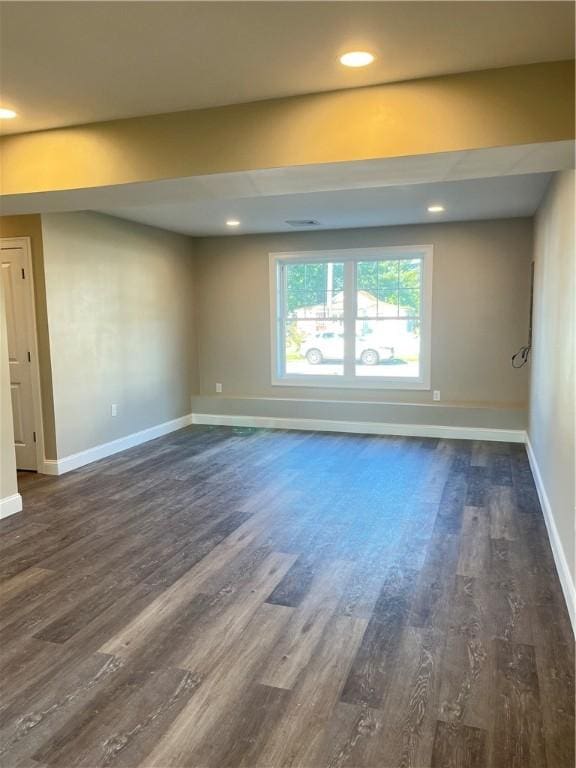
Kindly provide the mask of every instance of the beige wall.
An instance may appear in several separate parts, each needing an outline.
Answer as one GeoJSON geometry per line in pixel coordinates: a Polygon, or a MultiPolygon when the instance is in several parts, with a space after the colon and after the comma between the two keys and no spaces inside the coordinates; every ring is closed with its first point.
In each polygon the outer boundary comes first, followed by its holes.
{"type": "Polygon", "coordinates": [[[17,481],[12,410],[9,367],[8,362],[6,320],[2,282],[0,282],[0,502],[17,493],[17,481]]]}
{"type": "Polygon", "coordinates": [[[575,486],[576,466],[575,443],[576,416],[575,395],[576,293],[575,270],[576,255],[574,223],[575,177],[574,170],[556,176],[536,219],[535,236],[535,267],[534,326],[532,355],[529,436],[573,584],[576,580],[575,532],[576,501],[575,486]]]}
{"type": "Polygon", "coordinates": [[[52,459],[56,458],[56,444],[54,414],[52,391],[52,379],[50,353],[50,344],[48,331],[45,280],[42,236],[41,217],[37,215],[0,216],[0,237],[29,237],[31,242],[31,252],[33,268],[36,318],[40,376],[41,382],[42,412],[44,436],[44,445],[46,458],[52,459]]]}
{"type": "Polygon", "coordinates": [[[93,213],[43,215],[42,222],[56,427],[57,455],[61,458],[190,413],[190,393],[195,389],[194,299],[192,241],[187,237],[93,213]],[[111,403],[118,404],[118,417],[111,417],[111,403]]]}
{"type": "MultiPolygon", "coordinates": [[[[494,426],[500,426],[497,413],[522,412],[521,419],[514,418],[514,428],[522,427],[528,396],[528,370],[513,370],[509,360],[518,347],[526,342],[529,306],[529,284],[532,243],[532,223],[530,219],[507,220],[268,235],[209,238],[196,241],[200,391],[193,408],[216,413],[225,399],[213,397],[216,382],[222,382],[224,397],[275,398],[432,403],[432,391],[362,390],[271,386],[268,252],[433,243],[434,249],[432,345],[432,388],[441,390],[442,406],[490,408],[496,414],[494,426]]],[[[405,418],[430,424],[431,410],[405,418]]]]}

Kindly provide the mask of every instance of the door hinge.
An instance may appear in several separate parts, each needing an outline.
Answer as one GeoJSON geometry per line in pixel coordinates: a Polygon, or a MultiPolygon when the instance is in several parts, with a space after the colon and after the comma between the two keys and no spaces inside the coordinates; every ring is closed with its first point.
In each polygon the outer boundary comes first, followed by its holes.
{"type": "Polygon", "coordinates": [[[33,440],[35,444],[36,442],[36,433],[34,430],[33,435],[33,440]]]}
{"type": "Polygon", "coordinates": [[[28,358],[28,362],[31,362],[31,354],[29,350],[27,353],[28,358]]]}
{"type": "Polygon", "coordinates": [[[21,269],[22,279],[25,279],[25,272],[24,268],[21,269]]]}

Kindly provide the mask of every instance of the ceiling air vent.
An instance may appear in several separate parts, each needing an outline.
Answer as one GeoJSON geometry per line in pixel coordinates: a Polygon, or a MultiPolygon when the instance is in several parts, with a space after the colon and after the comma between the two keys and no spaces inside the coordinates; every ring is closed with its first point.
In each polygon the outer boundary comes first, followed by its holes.
{"type": "Polygon", "coordinates": [[[290,226],[299,228],[304,227],[312,227],[319,226],[320,222],[316,220],[310,219],[296,219],[294,220],[286,220],[286,224],[290,226]]]}

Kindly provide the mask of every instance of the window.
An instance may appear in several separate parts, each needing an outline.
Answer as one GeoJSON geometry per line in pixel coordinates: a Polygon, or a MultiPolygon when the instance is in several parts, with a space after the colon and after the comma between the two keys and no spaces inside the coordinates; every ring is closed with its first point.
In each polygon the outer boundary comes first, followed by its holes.
{"type": "Polygon", "coordinates": [[[429,389],[430,361],[432,246],[403,247],[274,254],[270,255],[273,383],[286,385],[355,387],[416,388],[429,389]]]}

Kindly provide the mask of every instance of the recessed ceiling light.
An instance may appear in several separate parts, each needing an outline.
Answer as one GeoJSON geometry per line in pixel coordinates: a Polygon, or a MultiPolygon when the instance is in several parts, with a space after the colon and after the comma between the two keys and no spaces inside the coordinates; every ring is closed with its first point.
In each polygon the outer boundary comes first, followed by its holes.
{"type": "Polygon", "coordinates": [[[445,211],[445,207],[439,204],[434,204],[427,207],[428,212],[433,213],[440,213],[445,211]]]}
{"type": "Polygon", "coordinates": [[[14,110],[4,108],[0,108],[0,119],[11,119],[16,118],[17,114],[14,110]]]}
{"type": "Polygon", "coordinates": [[[240,221],[236,219],[230,219],[226,221],[226,226],[231,227],[237,227],[240,225],[240,221]]]}
{"type": "Polygon", "coordinates": [[[345,66],[354,68],[367,66],[374,61],[374,55],[365,51],[353,51],[343,54],[340,58],[340,62],[345,66]]]}

